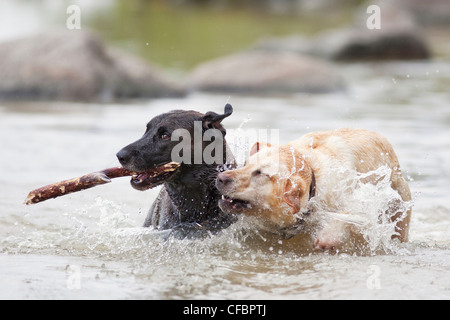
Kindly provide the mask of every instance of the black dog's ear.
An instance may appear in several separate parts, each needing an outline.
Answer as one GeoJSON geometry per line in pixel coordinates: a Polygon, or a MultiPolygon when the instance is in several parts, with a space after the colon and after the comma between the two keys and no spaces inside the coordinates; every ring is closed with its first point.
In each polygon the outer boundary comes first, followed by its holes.
{"type": "Polygon", "coordinates": [[[224,114],[220,115],[214,112],[208,112],[204,115],[202,119],[203,123],[203,127],[206,129],[218,129],[225,133],[225,129],[222,127],[221,122],[224,119],[228,117],[232,114],[233,110],[232,106],[230,104],[226,104],[225,108],[224,109],[224,114]]]}

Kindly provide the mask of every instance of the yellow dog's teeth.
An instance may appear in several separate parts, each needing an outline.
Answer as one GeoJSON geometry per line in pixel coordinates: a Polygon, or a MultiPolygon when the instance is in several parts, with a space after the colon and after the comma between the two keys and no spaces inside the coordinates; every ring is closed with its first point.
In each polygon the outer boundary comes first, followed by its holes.
{"type": "Polygon", "coordinates": [[[222,195],[222,198],[221,199],[226,201],[230,203],[233,203],[234,200],[230,198],[225,196],[226,195],[222,195]]]}

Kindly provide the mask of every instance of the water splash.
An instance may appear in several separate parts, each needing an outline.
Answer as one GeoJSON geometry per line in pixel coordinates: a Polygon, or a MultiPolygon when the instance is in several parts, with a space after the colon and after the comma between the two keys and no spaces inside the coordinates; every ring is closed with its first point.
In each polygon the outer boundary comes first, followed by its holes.
{"type": "Polygon", "coordinates": [[[315,204],[318,210],[318,217],[327,223],[331,221],[339,221],[348,224],[353,233],[359,233],[367,243],[370,253],[385,252],[395,252],[398,247],[398,243],[391,238],[397,234],[395,227],[398,222],[405,218],[407,211],[411,209],[413,205],[413,201],[403,201],[401,197],[396,190],[392,189],[390,178],[392,171],[389,167],[385,166],[366,173],[359,173],[354,170],[343,169],[339,169],[336,175],[326,179],[325,192],[329,192],[325,202],[317,201],[315,204]],[[399,218],[393,219],[399,212],[403,213],[399,218]],[[328,203],[334,203],[331,212],[328,203]],[[367,182],[368,178],[376,183],[367,182]]]}
{"type": "MultiPolygon", "coordinates": [[[[66,208],[70,211],[46,214],[48,216],[58,216],[60,220],[42,221],[36,217],[36,223],[31,224],[33,217],[28,216],[14,223],[20,225],[27,225],[22,232],[17,233],[2,240],[3,252],[66,254],[80,256],[100,256],[120,260],[132,260],[144,264],[150,259],[156,263],[163,263],[180,256],[185,257],[195,253],[202,252],[210,256],[233,259],[236,255],[241,256],[247,254],[262,257],[266,254],[271,254],[268,248],[273,247],[275,252],[289,253],[291,249],[287,247],[286,243],[278,244],[276,239],[257,231],[254,222],[242,217],[237,223],[218,235],[205,240],[185,240],[167,239],[168,232],[139,227],[140,223],[133,220],[122,206],[114,201],[97,197],[93,204],[78,209],[66,208]]],[[[362,174],[355,171],[340,169],[334,175],[324,179],[323,193],[328,193],[327,203],[333,203],[333,209],[316,199],[311,200],[317,209],[317,219],[326,222],[335,220],[350,224],[352,229],[360,233],[367,243],[370,255],[379,252],[398,253],[401,248],[398,243],[390,239],[395,233],[395,221],[391,221],[391,216],[383,214],[395,203],[399,211],[405,212],[412,207],[413,202],[404,202],[396,191],[391,188],[390,181],[391,170],[387,167],[382,167],[376,170],[362,174]],[[369,178],[378,182],[375,184],[365,182],[369,178]]]]}

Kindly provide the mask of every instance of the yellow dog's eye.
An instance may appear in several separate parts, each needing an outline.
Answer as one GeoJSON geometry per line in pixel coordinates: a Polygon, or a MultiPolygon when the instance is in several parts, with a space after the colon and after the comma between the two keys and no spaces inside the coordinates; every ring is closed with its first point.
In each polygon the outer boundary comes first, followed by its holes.
{"type": "Polygon", "coordinates": [[[253,171],[252,176],[258,176],[262,174],[262,171],[260,169],[256,169],[258,170],[253,171]]]}

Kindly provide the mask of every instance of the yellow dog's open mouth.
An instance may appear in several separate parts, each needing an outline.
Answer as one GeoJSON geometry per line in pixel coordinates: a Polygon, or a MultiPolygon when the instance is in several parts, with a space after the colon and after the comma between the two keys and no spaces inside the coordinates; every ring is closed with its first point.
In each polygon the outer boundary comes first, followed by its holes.
{"type": "Polygon", "coordinates": [[[252,204],[248,201],[243,200],[239,199],[234,199],[227,196],[223,195],[221,199],[219,201],[219,206],[221,210],[227,213],[240,213],[244,211],[252,208],[252,204]]]}

